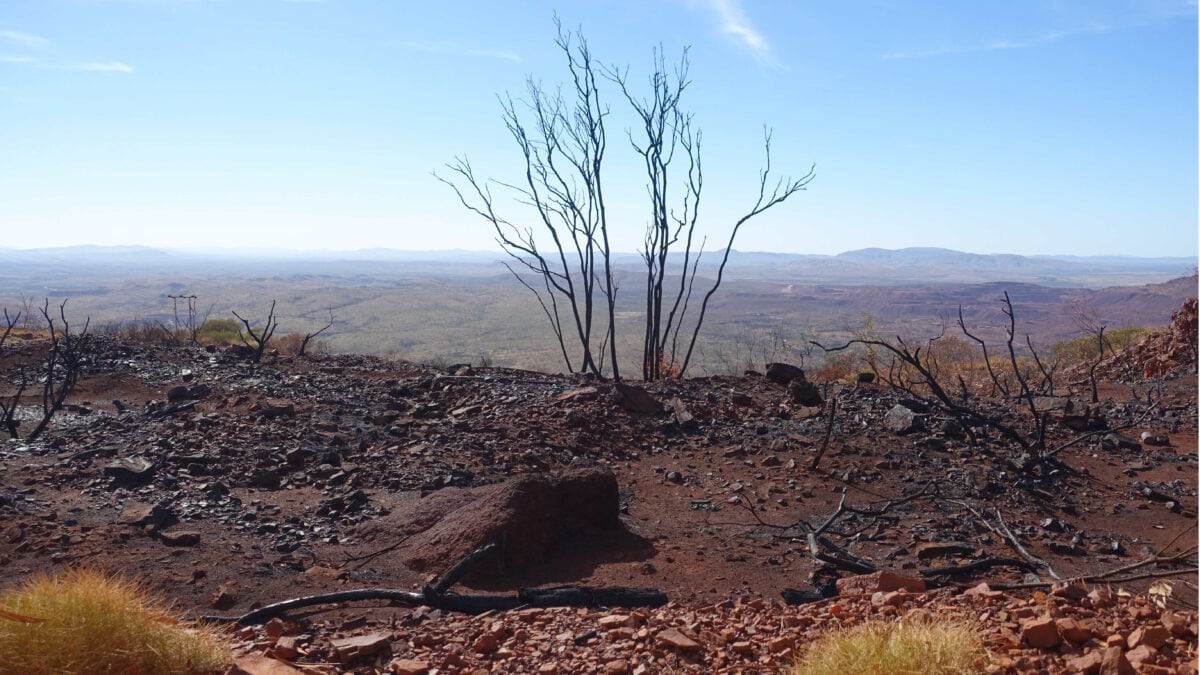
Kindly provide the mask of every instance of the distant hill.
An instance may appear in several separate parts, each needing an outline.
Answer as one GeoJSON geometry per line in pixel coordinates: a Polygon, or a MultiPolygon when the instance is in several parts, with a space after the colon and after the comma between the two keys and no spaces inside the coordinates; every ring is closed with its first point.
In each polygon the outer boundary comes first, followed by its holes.
{"type": "MultiPolygon", "coordinates": [[[[922,247],[893,250],[870,247],[833,256],[782,253],[730,251],[727,278],[803,284],[873,285],[960,284],[997,282],[1028,283],[1067,288],[1089,288],[1156,283],[1191,274],[1197,265],[1197,257],[1140,258],[1123,256],[1026,256],[1007,254],[974,254],[939,248],[922,247]]],[[[35,281],[61,286],[68,278],[72,287],[92,272],[107,274],[117,268],[127,274],[203,274],[220,270],[230,274],[368,275],[389,278],[475,278],[507,273],[500,263],[508,258],[502,253],[481,251],[404,251],[389,249],[368,249],[352,251],[243,251],[231,250],[183,251],[131,246],[113,247],[80,246],[44,249],[0,249],[0,292],[13,283],[35,281]]],[[[618,274],[627,279],[640,278],[643,263],[637,253],[613,254],[618,274]]],[[[713,274],[723,251],[705,252],[699,274],[713,274]]],[[[671,260],[678,265],[683,259],[676,253],[671,260]]]]}

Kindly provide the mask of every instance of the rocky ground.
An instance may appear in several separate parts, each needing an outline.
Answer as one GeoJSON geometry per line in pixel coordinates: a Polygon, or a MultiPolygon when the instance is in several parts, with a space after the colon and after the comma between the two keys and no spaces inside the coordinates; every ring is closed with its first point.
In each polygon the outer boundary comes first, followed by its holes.
{"type": "MultiPolygon", "coordinates": [[[[67,565],[90,565],[143,577],[189,614],[237,616],[255,607],[300,596],[359,588],[420,590],[476,546],[498,540],[502,548],[453,588],[462,594],[511,595],[519,588],[564,585],[659,588],[670,604],[636,609],[533,607],[475,615],[377,601],[302,609],[236,636],[244,669],[283,673],[276,657],[312,672],[666,672],[772,672],[790,661],[814,636],[833,627],[916,612],[962,615],[979,621],[996,670],[1042,672],[1196,672],[1197,406],[1194,362],[1160,368],[1133,386],[1107,379],[1097,405],[1081,379],[1036,403],[1050,414],[1047,448],[1097,432],[1047,458],[1029,454],[983,428],[965,428],[941,409],[872,382],[802,384],[775,373],[620,386],[540,373],[461,366],[439,369],[348,355],[250,361],[238,349],[163,347],[92,336],[84,376],[46,435],[0,444],[0,577],[7,583],[67,565]],[[878,568],[909,580],[840,581],[878,568]]],[[[0,351],[0,369],[12,383],[21,364],[33,369],[47,351],[43,339],[13,335],[0,351]]],[[[1001,401],[979,400],[979,409],[1024,431],[1029,415],[1001,401]]],[[[37,411],[26,405],[22,429],[32,427],[37,411]]]]}

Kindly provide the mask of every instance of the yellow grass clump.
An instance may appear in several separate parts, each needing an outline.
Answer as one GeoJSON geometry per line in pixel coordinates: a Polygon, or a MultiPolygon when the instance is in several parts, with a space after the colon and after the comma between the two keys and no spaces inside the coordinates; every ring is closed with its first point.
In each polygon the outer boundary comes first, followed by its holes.
{"type": "Polygon", "coordinates": [[[872,621],[850,628],[837,630],[814,641],[801,653],[799,661],[788,671],[789,675],[945,675],[983,672],[988,662],[987,654],[976,627],[968,622],[946,619],[919,619],[915,618],[889,622],[872,621]]]}
{"type": "Polygon", "coordinates": [[[133,581],[80,568],[56,577],[38,576],[0,594],[0,673],[59,674],[123,674],[196,673],[213,672],[227,662],[228,653],[211,629],[201,626],[187,626],[168,616],[169,608],[162,600],[133,581]]]}

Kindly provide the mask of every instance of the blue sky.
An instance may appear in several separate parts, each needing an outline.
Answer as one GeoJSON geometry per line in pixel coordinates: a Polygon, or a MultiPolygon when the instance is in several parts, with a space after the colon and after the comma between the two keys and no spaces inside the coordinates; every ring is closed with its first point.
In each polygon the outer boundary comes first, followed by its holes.
{"type": "MultiPolygon", "coordinates": [[[[565,0],[554,2],[327,0],[0,0],[0,246],[33,247],[95,243],[177,247],[495,249],[488,226],[468,213],[430,173],[463,153],[482,175],[516,181],[522,166],[500,118],[496,94],[521,91],[529,74],[550,86],[566,76],[562,56],[553,44],[555,11],[567,26],[581,26],[599,60],[629,68],[636,82],[647,73],[652,47],[661,44],[669,57],[690,44],[692,84],[683,102],[704,132],[705,193],[700,227],[717,240],[755,198],[763,124],[774,129],[774,169],[799,175],[815,162],[817,177],[808,190],[744,228],[738,249],[830,254],[865,247],[939,246],[980,253],[1188,255],[1197,254],[1197,3],[1184,0],[805,1],[797,0],[565,0]]],[[[610,86],[608,193],[619,250],[637,249],[647,209],[637,163],[622,140],[630,118],[610,86]]]]}

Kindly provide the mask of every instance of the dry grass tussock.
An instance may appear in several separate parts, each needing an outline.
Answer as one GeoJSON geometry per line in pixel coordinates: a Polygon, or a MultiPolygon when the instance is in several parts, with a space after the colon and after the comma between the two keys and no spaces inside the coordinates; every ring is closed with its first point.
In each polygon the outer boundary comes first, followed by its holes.
{"type": "Polygon", "coordinates": [[[945,675],[983,672],[989,660],[977,627],[968,622],[945,619],[929,619],[912,618],[892,622],[874,621],[829,633],[810,644],[787,675],[945,675]]]}
{"type": "Polygon", "coordinates": [[[40,576],[0,593],[0,673],[59,674],[123,674],[196,673],[213,672],[227,661],[228,654],[211,628],[182,624],[168,615],[168,606],[137,583],[90,570],[74,570],[57,577],[40,576]]]}

